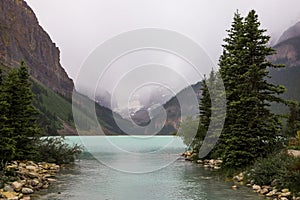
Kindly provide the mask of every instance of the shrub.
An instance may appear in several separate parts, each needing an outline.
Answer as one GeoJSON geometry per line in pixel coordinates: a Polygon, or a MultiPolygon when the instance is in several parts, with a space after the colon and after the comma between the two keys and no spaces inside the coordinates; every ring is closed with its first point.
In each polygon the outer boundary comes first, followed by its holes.
{"type": "Polygon", "coordinates": [[[287,168],[288,170],[286,175],[284,177],[283,175],[283,180],[284,186],[290,189],[291,191],[296,192],[300,192],[300,158],[294,158],[292,162],[289,164],[288,164],[287,168]]]}
{"type": "Polygon", "coordinates": [[[47,137],[45,138],[41,138],[38,144],[38,149],[39,153],[38,160],[41,161],[59,164],[68,164],[74,162],[77,157],[81,154],[83,149],[80,145],[76,144],[72,146],[68,145],[65,141],[64,137],[47,137]]]}
{"type": "Polygon", "coordinates": [[[278,153],[278,152],[270,154],[267,158],[259,158],[255,163],[253,167],[249,172],[246,178],[249,180],[253,180],[255,184],[262,185],[271,185],[275,186],[280,189],[281,188],[288,188],[294,192],[300,192],[300,158],[293,157],[288,154],[287,151],[283,151],[278,153]]]}

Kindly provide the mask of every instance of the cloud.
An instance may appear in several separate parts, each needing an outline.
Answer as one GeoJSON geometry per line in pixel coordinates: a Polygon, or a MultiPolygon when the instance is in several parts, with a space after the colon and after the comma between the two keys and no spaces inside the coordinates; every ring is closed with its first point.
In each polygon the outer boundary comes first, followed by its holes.
{"type": "MultiPolygon", "coordinates": [[[[76,78],[76,75],[81,65],[90,52],[107,39],[122,32],[139,28],[152,27],[162,28],[176,31],[185,35],[191,38],[200,44],[206,51],[216,66],[221,50],[222,39],[226,36],[226,31],[230,26],[234,12],[238,9],[244,15],[251,9],[256,9],[259,15],[262,26],[268,29],[270,34],[274,36],[275,40],[287,28],[300,20],[300,14],[299,10],[300,4],[300,0],[291,0],[287,1],[277,0],[253,0],[249,1],[231,0],[222,1],[218,0],[207,1],[191,0],[187,1],[173,0],[121,0],[112,0],[108,1],[100,0],[45,0],[41,1],[33,0],[25,0],[32,7],[38,18],[41,25],[49,33],[51,37],[57,44],[61,51],[61,60],[64,67],[68,73],[72,78],[76,78]]],[[[193,79],[193,74],[189,74],[192,81],[193,79]]],[[[116,80],[113,76],[111,81],[116,80]]],[[[175,67],[184,65],[178,64],[175,67]]]]}

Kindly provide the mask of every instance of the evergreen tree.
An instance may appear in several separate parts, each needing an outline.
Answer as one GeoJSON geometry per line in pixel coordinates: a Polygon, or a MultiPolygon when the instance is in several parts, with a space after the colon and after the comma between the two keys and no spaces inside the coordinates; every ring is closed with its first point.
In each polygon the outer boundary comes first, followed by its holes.
{"type": "Polygon", "coordinates": [[[5,162],[10,160],[14,158],[15,152],[15,146],[16,142],[12,139],[12,129],[7,126],[7,118],[6,116],[8,112],[8,105],[6,101],[6,96],[4,92],[3,93],[2,76],[2,69],[0,69],[0,160],[1,162],[5,162]]]}
{"type": "MultiPolygon", "coordinates": [[[[206,133],[207,131],[209,126],[211,114],[211,100],[210,96],[207,82],[212,82],[211,80],[207,80],[206,76],[205,75],[203,81],[202,79],[201,92],[202,96],[200,99],[199,109],[200,111],[200,121],[203,125],[205,129],[206,133]]],[[[214,76],[213,72],[212,70],[210,77],[214,76]]]]}
{"type": "Polygon", "coordinates": [[[205,133],[201,139],[203,141],[199,151],[199,156],[202,158],[207,157],[212,158],[219,157],[214,155],[211,151],[216,144],[222,131],[224,121],[226,113],[226,102],[225,91],[223,83],[219,73],[212,70],[210,74],[209,79],[204,79],[204,85],[202,89],[202,97],[200,100],[200,120],[203,124],[203,128],[205,133]]]}
{"type": "Polygon", "coordinates": [[[36,151],[35,146],[37,145],[34,145],[39,134],[39,130],[37,126],[36,120],[37,110],[33,107],[32,103],[33,99],[33,95],[30,87],[29,76],[27,67],[24,66],[24,62],[21,62],[21,67],[13,69],[9,71],[6,78],[3,83],[4,92],[6,95],[7,107],[8,111],[7,116],[7,126],[13,131],[12,135],[12,139],[16,142],[15,148],[16,150],[15,159],[31,159],[34,155],[36,151]]]}
{"type": "Polygon", "coordinates": [[[289,101],[288,104],[290,111],[289,115],[288,116],[286,130],[286,134],[289,136],[295,137],[297,135],[297,131],[299,131],[300,129],[300,106],[298,102],[294,101],[289,101]]]}
{"type": "Polygon", "coordinates": [[[221,80],[219,73],[216,73],[212,70],[208,79],[204,76],[202,83],[201,92],[202,96],[199,101],[199,108],[200,112],[199,119],[200,124],[199,125],[197,134],[193,142],[193,148],[198,152],[201,158],[206,157],[212,157],[209,153],[216,143],[222,130],[222,127],[225,116],[226,109],[224,93],[224,87],[221,80]]]}
{"type": "Polygon", "coordinates": [[[201,146],[207,132],[210,121],[210,113],[211,105],[209,92],[207,84],[207,79],[205,75],[204,78],[201,83],[201,94],[202,96],[199,100],[199,112],[200,110],[199,117],[199,122],[197,132],[195,136],[191,145],[192,148],[198,153],[201,146]]]}
{"type": "Polygon", "coordinates": [[[194,145],[195,150],[198,152],[200,148],[207,133],[210,124],[211,116],[211,102],[210,93],[214,83],[215,79],[215,72],[212,70],[208,79],[207,79],[205,75],[201,83],[201,97],[199,100],[199,125],[196,137],[195,136],[193,147],[194,145]]]}
{"type": "Polygon", "coordinates": [[[267,60],[267,57],[275,53],[273,49],[267,46],[270,37],[265,35],[266,30],[260,29],[260,25],[257,14],[252,9],[246,18],[241,17],[239,13],[235,13],[231,29],[228,32],[228,38],[224,39],[223,52],[219,62],[221,76],[223,80],[226,91],[227,105],[227,110],[224,128],[217,149],[222,152],[222,156],[225,166],[239,168],[252,163],[258,156],[264,156],[273,150],[276,145],[276,136],[278,135],[281,125],[277,116],[269,111],[270,102],[284,102],[277,96],[284,92],[284,88],[267,82],[269,75],[268,68],[281,67],[273,64],[267,60]]]}

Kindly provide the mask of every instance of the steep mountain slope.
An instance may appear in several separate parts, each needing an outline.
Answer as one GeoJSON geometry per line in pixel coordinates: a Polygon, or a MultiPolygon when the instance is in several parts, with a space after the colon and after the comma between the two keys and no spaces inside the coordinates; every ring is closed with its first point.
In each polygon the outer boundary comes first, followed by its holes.
{"type": "Polygon", "coordinates": [[[70,98],[74,86],[72,81],[68,76],[60,64],[59,50],[51,40],[49,36],[42,28],[39,24],[35,15],[31,9],[24,0],[2,0],[0,3],[0,60],[2,65],[12,67],[18,66],[20,60],[24,60],[27,65],[29,66],[31,75],[45,85],[53,90],[58,92],[63,95],[70,98]]]}

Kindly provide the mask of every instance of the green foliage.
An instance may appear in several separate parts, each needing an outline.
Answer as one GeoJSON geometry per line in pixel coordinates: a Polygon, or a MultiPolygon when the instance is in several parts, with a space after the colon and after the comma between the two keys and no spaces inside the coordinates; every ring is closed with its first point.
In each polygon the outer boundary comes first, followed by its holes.
{"type": "MultiPolygon", "coordinates": [[[[199,107],[200,113],[200,121],[201,123],[204,127],[207,133],[207,131],[209,126],[211,115],[211,100],[207,83],[208,81],[204,75],[204,79],[202,81],[202,86],[201,88],[202,96],[200,99],[200,103],[199,107]]],[[[212,82],[214,77],[214,73],[212,70],[211,75],[209,81],[210,82],[212,82]]]]}
{"type": "Polygon", "coordinates": [[[9,130],[2,133],[5,139],[1,149],[8,151],[10,148],[12,151],[9,156],[6,154],[3,155],[3,160],[18,159],[30,159],[35,156],[36,150],[34,145],[36,140],[40,133],[36,123],[36,116],[38,112],[32,105],[33,95],[30,89],[31,85],[29,81],[29,76],[27,67],[24,66],[24,62],[21,62],[21,66],[19,68],[15,68],[9,71],[6,77],[1,85],[2,88],[1,93],[1,97],[5,103],[5,109],[2,109],[1,114],[5,116],[4,125],[9,130]]]}
{"type": "MultiPolygon", "coordinates": [[[[47,90],[33,81],[34,85],[32,86],[30,81],[27,67],[24,66],[24,62],[21,62],[21,66],[18,68],[11,69],[2,81],[2,75],[0,70],[0,93],[1,91],[0,100],[0,162],[5,163],[14,159],[19,160],[29,160],[53,162],[60,164],[73,162],[76,157],[81,153],[82,148],[78,145],[68,146],[65,142],[63,138],[50,138],[40,139],[40,130],[38,127],[38,123],[44,123],[55,131],[57,127],[57,117],[40,103],[48,98],[43,98],[43,95],[51,96],[53,97],[53,92],[47,90]],[[33,89],[37,95],[35,103],[32,91],[33,89]],[[38,112],[36,108],[43,112],[42,114],[38,112]],[[38,114],[42,119],[37,120],[38,114]],[[32,106],[34,102],[36,107],[32,106]]],[[[47,105],[60,102],[54,97],[52,102],[47,105]]],[[[61,96],[61,102],[67,102],[61,96]]]]}
{"type": "Polygon", "coordinates": [[[252,169],[247,173],[248,175],[247,180],[254,180],[255,184],[262,185],[271,185],[275,186],[280,189],[284,188],[288,188],[294,192],[300,192],[300,158],[289,156],[286,151],[277,153],[278,152],[270,154],[267,158],[259,158],[255,163],[252,169]]]}
{"type": "Polygon", "coordinates": [[[290,157],[285,153],[281,153],[275,152],[277,153],[271,154],[266,158],[259,158],[255,163],[252,170],[250,171],[250,175],[248,179],[254,180],[255,183],[259,185],[271,185],[271,184],[275,179],[279,185],[279,180],[282,180],[283,176],[285,176],[287,172],[287,163],[291,163],[291,157],[290,157]]]}
{"type": "Polygon", "coordinates": [[[1,157],[0,158],[3,160],[9,160],[13,158],[15,154],[16,148],[16,141],[12,139],[13,130],[8,125],[8,120],[7,116],[8,112],[8,104],[6,101],[6,93],[4,93],[4,90],[2,82],[2,71],[0,68],[0,94],[1,92],[0,99],[0,147],[0,153],[1,157]]]}
{"type": "Polygon", "coordinates": [[[297,131],[299,131],[300,129],[300,106],[298,102],[294,101],[289,101],[288,104],[290,111],[289,115],[288,116],[287,122],[286,129],[285,131],[287,135],[293,137],[297,136],[297,131]]]}
{"type": "Polygon", "coordinates": [[[226,109],[224,87],[219,73],[212,70],[208,79],[204,78],[202,82],[201,92],[202,96],[200,99],[199,109],[200,111],[200,123],[198,131],[196,138],[196,144],[202,144],[200,145],[196,145],[196,151],[200,152],[201,157],[211,158],[213,157],[211,153],[209,155],[208,153],[215,145],[218,139],[220,133],[222,129],[223,121],[225,117],[225,111],[226,109]]]}
{"type": "Polygon", "coordinates": [[[267,46],[270,37],[265,35],[266,30],[260,29],[260,25],[257,15],[253,9],[245,18],[241,17],[239,13],[235,14],[231,29],[228,32],[228,38],[224,39],[225,44],[223,46],[224,50],[219,62],[220,68],[220,73],[223,80],[226,91],[227,105],[227,113],[224,128],[219,143],[217,147],[223,160],[224,167],[241,168],[253,163],[257,157],[265,156],[277,147],[277,139],[281,126],[278,116],[270,112],[269,106],[271,102],[284,102],[278,95],[284,92],[284,87],[272,84],[268,82],[269,74],[268,68],[283,67],[270,63],[266,58],[275,53],[273,49],[267,46]]]}
{"type": "Polygon", "coordinates": [[[295,150],[299,150],[300,152],[300,146],[288,146],[288,149],[295,150]]]}
{"type": "Polygon", "coordinates": [[[37,145],[39,150],[38,152],[38,156],[35,160],[41,161],[60,164],[68,164],[74,162],[77,157],[82,153],[82,148],[80,145],[76,144],[72,146],[68,145],[63,137],[48,137],[44,138],[41,138],[38,143],[37,145]]]}
{"type": "MultiPolygon", "coordinates": [[[[34,107],[38,109],[39,110],[39,114],[37,122],[38,122],[39,126],[42,130],[43,135],[49,135],[53,136],[58,135],[58,129],[59,131],[62,127],[62,119],[66,120],[67,116],[68,115],[72,114],[71,106],[69,102],[67,102],[63,99],[60,96],[44,86],[36,80],[32,79],[31,80],[32,84],[31,88],[35,96],[33,103],[34,107]],[[59,110],[50,110],[54,107],[55,103],[57,105],[63,105],[64,107],[59,110]]],[[[68,120],[69,124],[73,124],[73,120],[68,120]]]]}

